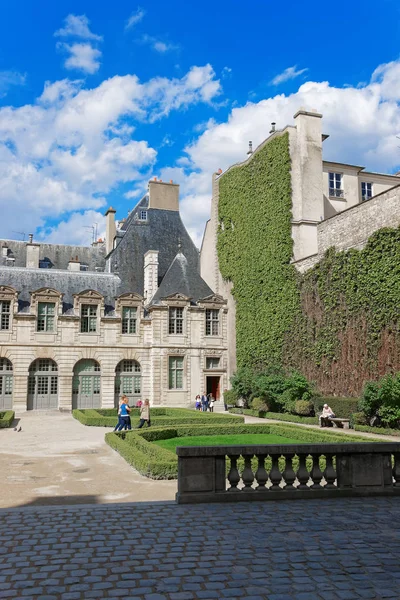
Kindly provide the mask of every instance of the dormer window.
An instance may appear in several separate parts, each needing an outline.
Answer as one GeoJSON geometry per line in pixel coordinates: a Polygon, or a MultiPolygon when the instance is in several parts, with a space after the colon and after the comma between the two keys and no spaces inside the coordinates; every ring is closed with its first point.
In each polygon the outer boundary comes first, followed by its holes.
{"type": "Polygon", "coordinates": [[[37,312],[37,332],[43,331],[42,332],[54,331],[55,321],[55,310],[56,304],[53,302],[39,302],[37,312]]]}
{"type": "Polygon", "coordinates": [[[10,328],[11,301],[9,300],[0,300],[0,330],[9,330],[10,328]]]}
{"type": "Polygon", "coordinates": [[[143,221],[147,221],[147,210],[140,210],[139,217],[139,219],[143,221]]]}
{"type": "Polygon", "coordinates": [[[87,304],[81,304],[81,333],[95,333],[97,330],[97,305],[87,304]]]}
{"type": "Polygon", "coordinates": [[[137,307],[124,306],[122,309],[122,334],[136,334],[137,328],[137,307]]]}
{"type": "Polygon", "coordinates": [[[206,309],[206,336],[219,336],[219,309],[206,309]]]}

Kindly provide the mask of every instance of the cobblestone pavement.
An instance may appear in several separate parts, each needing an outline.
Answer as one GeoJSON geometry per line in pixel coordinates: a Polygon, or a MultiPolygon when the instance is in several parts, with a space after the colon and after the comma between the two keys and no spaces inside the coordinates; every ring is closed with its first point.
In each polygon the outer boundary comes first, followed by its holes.
{"type": "Polygon", "coordinates": [[[0,597],[24,600],[78,600],[112,598],[139,600],[224,600],[343,600],[400,598],[400,501],[392,498],[346,499],[178,506],[173,503],[147,503],[13,508],[0,510],[0,597]]]}

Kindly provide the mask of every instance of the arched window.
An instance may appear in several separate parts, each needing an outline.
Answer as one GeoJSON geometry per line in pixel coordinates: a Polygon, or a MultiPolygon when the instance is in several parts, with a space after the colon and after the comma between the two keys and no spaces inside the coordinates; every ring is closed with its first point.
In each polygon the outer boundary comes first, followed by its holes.
{"type": "Polygon", "coordinates": [[[39,358],[32,363],[29,369],[28,386],[28,401],[27,406],[28,410],[50,410],[58,408],[58,365],[51,359],[39,358]]]}
{"type": "Polygon", "coordinates": [[[13,385],[13,367],[11,362],[6,358],[0,358],[0,410],[11,410],[13,405],[12,397],[13,385]]]}
{"type": "Polygon", "coordinates": [[[115,406],[118,406],[120,396],[124,394],[128,397],[130,406],[132,405],[141,397],[141,366],[136,360],[123,360],[116,366],[115,387],[115,406]]]}
{"type": "Polygon", "coordinates": [[[72,407],[80,409],[95,408],[100,408],[101,404],[101,389],[100,366],[98,362],[92,359],[84,359],[75,364],[73,375],[72,398],[72,407]]]}

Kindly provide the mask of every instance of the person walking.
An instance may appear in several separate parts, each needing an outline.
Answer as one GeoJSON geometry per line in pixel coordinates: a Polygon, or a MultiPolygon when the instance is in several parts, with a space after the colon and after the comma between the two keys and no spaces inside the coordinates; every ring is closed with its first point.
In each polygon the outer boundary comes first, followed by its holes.
{"type": "Polygon", "coordinates": [[[144,403],[141,408],[140,415],[140,419],[139,423],[138,428],[141,428],[144,424],[146,421],[149,428],[151,426],[150,413],[150,407],[149,400],[145,399],[144,403]]]}
{"type": "Polygon", "coordinates": [[[199,395],[197,395],[195,399],[195,410],[197,411],[201,411],[202,406],[201,401],[201,396],[199,395]]]}
{"type": "MultiPolygon", "coordinates": [[[[114,433],[115,432],[119,430],[119,426],[121,425],[123,426],[122,422],[121,413],[121,406],[123,402],[123,397],[121,396],[119,400],[118,409],[117,411],[118,421],[114,429],[114,433]]],[[[122,427],[121,428],[122,430],[122,427]]]]}
{"type": "Polygon", "coordinates": [[[202,396],[201,397],[202,412],[206,412],[208,408],[208,400],[207,396],[205,392],[204,391],[202,396]]]}
{"type": "Polygon", "coordinates": [[[213,412],[214,408],[214,404],[215,400],[212,394],[212,392],[209,397],[209,411],[212,412],[213,412]]]}
{"type": "Polygon", "coordinates": [[[128,404],[128,399],[125,395],[121,399],[122,401],[120,407],[120,421],[115,431],[122,431],[122,429],[128,430],[132,430],[129,413],[131,409],[128,404]]]}

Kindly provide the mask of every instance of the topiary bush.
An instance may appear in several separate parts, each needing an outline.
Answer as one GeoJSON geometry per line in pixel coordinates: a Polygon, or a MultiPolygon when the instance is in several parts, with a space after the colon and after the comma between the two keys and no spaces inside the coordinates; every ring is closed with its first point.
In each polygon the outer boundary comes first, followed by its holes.
{"type": "Polygon", "coordinates": [[[356,412],[351,415],[351,423],[353,426],[358,425],[368,425],[369,423],[368,419],[367,418],[363,412],[356,412]]]}
{"type": "Polygon", "coordinates": [[[295,402],[295,413],[298,415],[307,416],[311,416],[314,411],[314,405],[312,401],[308,400],[299,400],[295,402]]]}
{"type": "Polygon", "coordinates": [[[266,399],[261,397],[256,397],[251,401],[250,408],[256,411],[263,412],[268,412],[270,409],[270,405],[266,399]]]}
{"type": "Polygon", "coordinates": [[[11,427],[15,417],[15,412],[10,410],[11,411],[4,411],[0,412],[0,428],[6,428],[11,427]]]}

